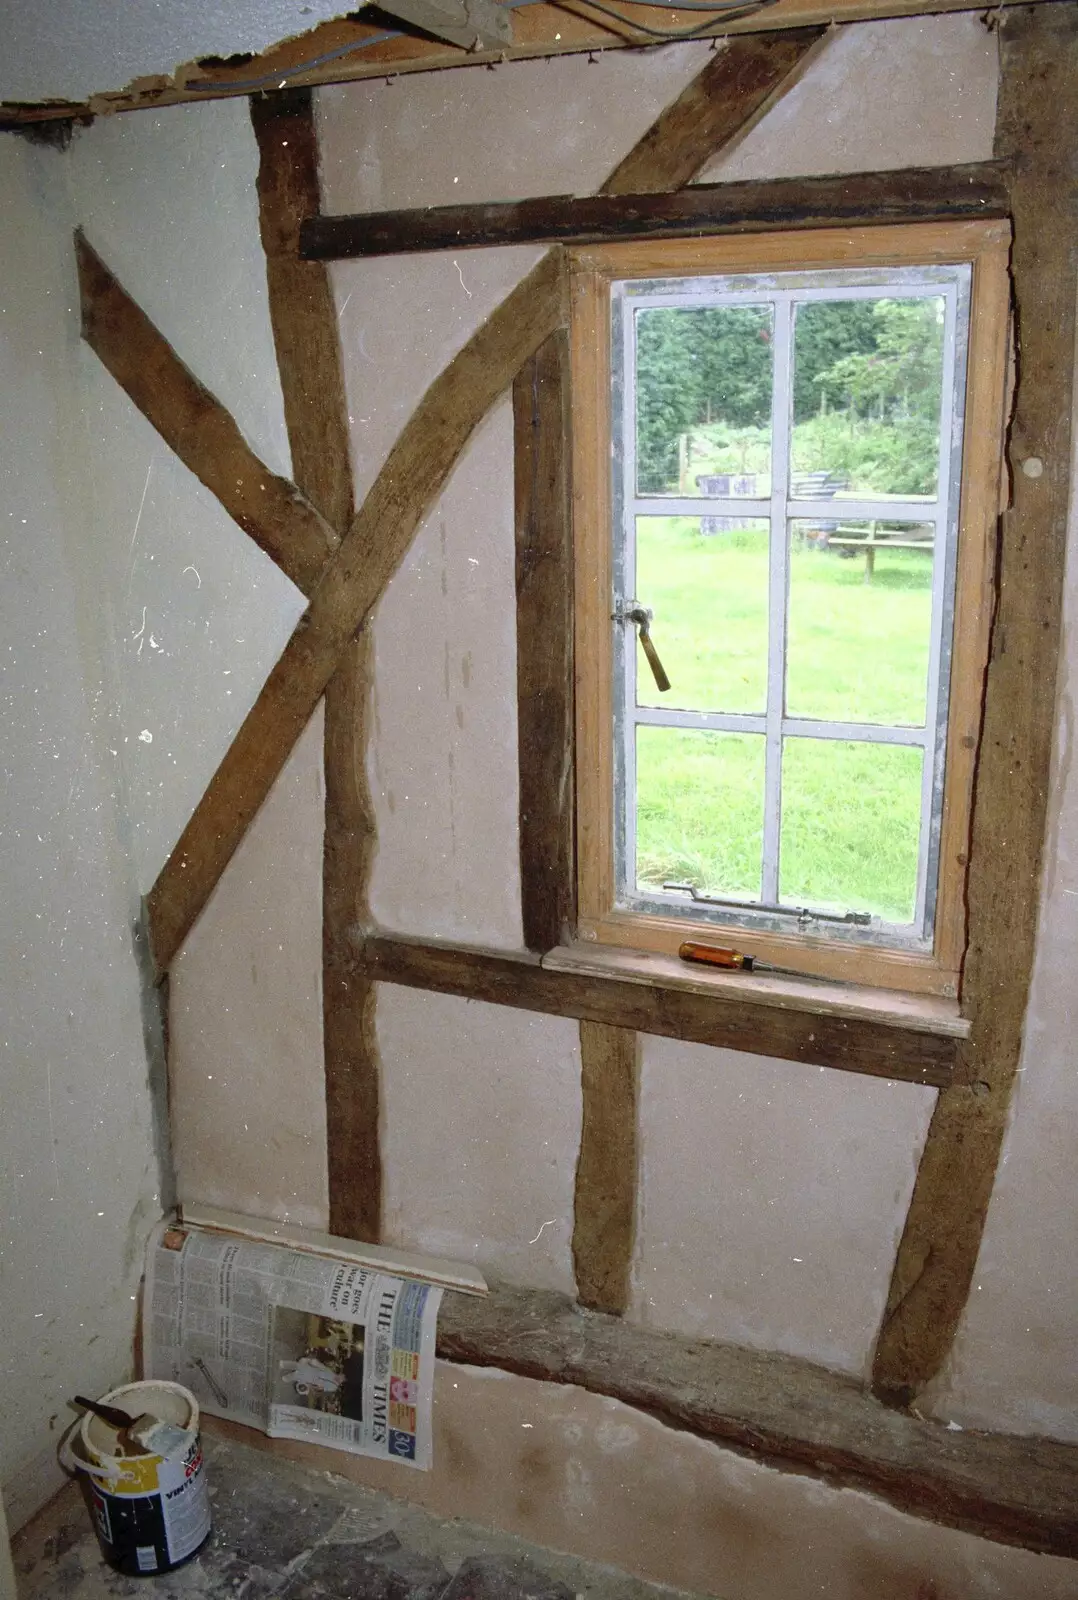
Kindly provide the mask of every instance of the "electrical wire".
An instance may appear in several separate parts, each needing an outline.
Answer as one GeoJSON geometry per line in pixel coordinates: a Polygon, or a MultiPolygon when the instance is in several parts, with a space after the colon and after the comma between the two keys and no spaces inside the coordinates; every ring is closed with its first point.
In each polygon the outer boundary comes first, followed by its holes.
{"type": "MultiPolygon", "coordinates": [[[[711,12],[711,21],[688,30],[661,30],[632,20],[597,0],[579,0],[639,33],[671,42],[712,36],[701,30],[727,20],[751,14],[773,4],[779,0],[727,0],[712,4],[707,0],[686,0],[680,5],[677,0],[621,0],[621,4],[677,11],[711,12]]],[[[243,91],[282,86],[288,79],[320,68],[354,53],[405,36],[404,30],[389,30],[362,39],[256,79],[233,79],[208,82],[187,82],[182,86],[185,92],[219,94],[224,88],[243,91]]],[[[510,10],[541,3],[548,3],[571,12],[571,7],[558,0],[501,0],[502,9],[510,10]]]]}
{"type": "MultiPolygon", "coordinates": [[[[249,90],[282,85],[287,79],[328,64],[360,50],[403,36],[402,30],[393,30],[370,36],[290,67],[284,67],[276,72],[257,79],[239,80],[215,80],[211,82],[188,82],[183,85],[184,92],[208,92],[219,94],[222,89],[249,90]]],[[[525,3],[538,3],[538,0],[525,0],[525,3]]]]}
{"type": "MultiPolygon", "coordinates": [[[[673,10],[706,10],[712,13],[709,21],[683,30],[658,29],[634,20],[599,0],[573,0],[572,5],[565,0],[549,0],[550,3],[574,15],[581,15],[573,9],[575,4],[589,7],[622,24],[626,28],[660,41],[673,42],[712,38],[716,36],[707,30],[744,16],[749,16],[777,3],[779,0],[750,0],[748,4],[738,0],[724,7],[697,4],[680,6],[675,3],[666,4],[663,8],[673,10]]],[[[622,0],[626,5],[652,5],[656,0],[622,0]]],[[[628,35],[618,34],[623,40],[628,35]]]]}

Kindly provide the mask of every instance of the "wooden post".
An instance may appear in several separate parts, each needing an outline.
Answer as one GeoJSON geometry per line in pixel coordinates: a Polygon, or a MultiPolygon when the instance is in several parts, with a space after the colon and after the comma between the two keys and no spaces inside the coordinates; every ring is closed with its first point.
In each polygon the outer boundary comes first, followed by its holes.
{"type": "Polygon", "coordinates": [[[522,369],[514,385],[519,796],[521,887],[525,947],[542,952],[559,943],[575,923],[574,795],[573,774],[573,566],[570,520],[568,457],[569,402],[568,343],[564,330],[557,330],[522,369]]]}
{"type": "MultiPolygon", "coordinates": [[[[323,865],[323,1018],[330,1229],[339,1235],[377,1243],[381,1234],[380,1076],[374,1022],[374,984],[360,970],[347,941],[347,930],[366,917],[368,885],[375,841],[374,818],[365,772],[373,662],[370,634],[364,629],[347,645],[325,691],[324,773],[326,790],[323,865]]],[[[297,259],[299,221],[321,208],[317,140],[310,90],[299,90],[253,99],[250,112],[260,151],[259,189],[261,234],[266,255],[270,309],[295,477],[342,536],[354,514],[348,416],[335,306],[327,267],[297,259]]]]}
{"type": "Polygon", "coordinates": [[[1014,235],[1012,262],[1019,376],[1007,454],[1014,503],[1001,517],[997,612],[993,627],[970,849],[969,933],[962,1006],[973,1022],[970,1038],[960,1046],[955,1086],[939,1094],[894,1269],[874,1362],[873,1385],[881,1399],[907,1404],[937,1372],[950,1350],[970,1289],[1001,1149],[1020,1053],[1035,941],[1053,728],[1070,478],[1076,294],[1078,290],[1078,14],[1073,7],[1036,5],[1000,16],[1002,70],[996,135],[997,155],[1008,161],[1014,235]],[[1027,460],[1039,463],[1033,474],[1021,470],[1027,460]]]}
{"type": "Polygon", "coordinates": [[[575,1217],[572,1244],[578,1299],[589,1308],[620,1315],[628,1306],[637,1203],[639,1039],[635,1031],[588,1021],[580,1021],[583,1104],[582,1131],[575,1186],[575,1217]]]}

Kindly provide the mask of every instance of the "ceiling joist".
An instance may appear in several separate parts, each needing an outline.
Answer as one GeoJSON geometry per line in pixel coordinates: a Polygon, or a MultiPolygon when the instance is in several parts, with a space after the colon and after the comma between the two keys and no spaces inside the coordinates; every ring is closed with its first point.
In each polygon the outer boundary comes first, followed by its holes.
{"type": "MultiPolygon", "coordinates": [[[[665,38],[684,37],[686,28],[699,23],[701,37],[765,33],[859,21],[984,9],[968,0],[779,0],[747,15],[723,20],[720,13],[672,12],[668,4],[649,5],[620,0],[602,0],[603,12],[589,9],[589,0],[524,0],[511,6],[512,41],[474,50],[352,16],[331,21],[249,58],[185,63],[170,74],[142,77],[123,87],[95,93],[83,101],[0,103],[0,130],[53,121],[84,121],[99,115],[306,86],[315,86],[466,66],[495,66],[506,61],[625,48],[648,48],[665,38]]],[[[1019,0],[1003,0],[999,10],[1019,0]]]]}

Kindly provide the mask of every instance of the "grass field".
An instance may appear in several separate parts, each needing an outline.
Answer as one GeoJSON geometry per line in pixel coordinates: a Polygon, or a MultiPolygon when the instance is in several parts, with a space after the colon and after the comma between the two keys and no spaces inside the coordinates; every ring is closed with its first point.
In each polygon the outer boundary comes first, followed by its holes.
{"type": "MultiPolygon", "coordinates": [[[[873,582],[865,583],[865,559],[796,546],[791,549],[787,710],[798,717],[919,725],[924,721],[933,559],[919,550],[877,553],[873,582]]],[[[912,916],[918,854],[921,760],[918,750],[828,740],[790,739],[784,753],[780,892],[784,900],[874,913],[903,922],[912,916]]],[[[660,697],[640,656],[640,703],[742,713],[764,711],[766,684],[767,531],[765,525],[704,537],[693,518],[640,518],[635,597],[654,610],[653,636],[673,684],[660,697]]],[[[764,753],[762,736],[641,728],[638,737],[638,878],[643,886],[681,879],[716,894],[759,894],[764,753]]]]}

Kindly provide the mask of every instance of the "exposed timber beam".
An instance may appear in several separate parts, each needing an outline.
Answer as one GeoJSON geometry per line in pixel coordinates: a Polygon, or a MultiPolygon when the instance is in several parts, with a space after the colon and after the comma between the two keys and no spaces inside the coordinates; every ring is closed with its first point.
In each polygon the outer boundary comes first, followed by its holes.
{"type": "Polygon", "coordinates": [[[622,953],[623,967],[579,967],[558,952],[552,957],[356,930],[355,954],[359,969],[373,979],[519,1008],[766,1056],[939,1087],[950,1084],[958,1041],[953,1035],[926,1031],[893,1014],[845,1014],[827,986],[816,986],[824,1011],[804,1009],[812,1003],[804,994],[788,1006],[759,998],[748,988],[669,975],[662,959],[622,953]]]}
{"type": "MultiPolygon", "coordinates": [[[[537,3],[513,9],[513,42],[471,51],[403,31],[387,30],[382,22],[354,15],[330,21],[302,35],[285,40],[255,56],[224,64],[208,57],[183,64],[171,74],[142,77],[125,87],[98,92],[81,101],[8,102],[0,105],[0,131],[48,121],[81,121],[122,111],[251,94],[283,87],[307,87],[458,67],[499,66],[504,62],[624,48],[655,47],[655,33],[682,36],[683,21],[672,27],[668,8],[632,5],[619,10],[619,0],[608,0],[618,17],[601,19],[563,5],[537,3]]],[[[956,11],[984,10],[967,0],[780,0],[760,11],[721,23],[721,32],[705,18],[702,31],[737,37],[814,26],[956,11]]],[[[1008,7],[1020,0],[1003,0],[1008,7]]]]}
{"type": "Polygon", "coordinates": [[[639,1408],[667,1424],[776,1467],[866,1491],[911,1514],[1001,1542],[1070,1558],[1078,1556],[1078,1446],[1046,1440],[948,1429],[945,1424],[890,1411],[876,1403],[859,1382],[790,1356],[690,1338],[646,1328],[618,1318],[581,1313],[564,1294],[492,1284],[488,1297],[447,1294],[439,1316],[437,1355],[452,1361],[504,1370],[551,1384],[571,1384],[639,1408]]]}
{"type": "Polygon", "coordinates": [[[907,1404],[939,1371],[951,1348],[969,1294],[1000,1154],[1019,1062],[1036,934],[1061,632],[1062,589],[1069,499],[1078,253],[1073,222],[1078,206],[1078,14],[1074,7],[1036,6],[1008,12],[1001,20],[1001,77],[995,152],[1005,161],[1014,233],[1012,264],[1017,343],[1017,388],[1007,448],[1012,502],[1001,518],[997,599],[986,688],[970,850],[969,941],[963,980],[963,1007],[974,1021],[970,1036],[960,1049],[954,1086],[940,1095],[926,1141],[893,1275],[874,1362],[873,1383],[877,1394],[895,1404],[907,1404]]]}
{"type": "MultiPolygon", "coordinates": [[[[368,885],[375,842],[373,812],[364,770],[373,669],[371,633],[364,629],[349,643],[325,689],[325,822],[323,856],[323,1029],[327,1116],[327,1149],[331,1230],[342,1236],[376,1243],[381,1237],[382,1167],[380,1136],[380,1075],[374,1024],[374,986],[341,957],[346,929],[366,914],[368,885]]],[[[336,309],[326,266],[296,259],[299,220],[321,208],[318,148],[311,90],[294,90],[251,99],[251,117],[260,151],[259,192],[261,235],[266,256],[269,300],[295,479],[340,534],[345,532],[354,513],[349,427],[336,309]]]]}
{"type": "Polygon", "coordinates": [[[354,512],[348,417],[335,305],[326,266],[297,260],[298,231],[302,219],[320,210],[319,157],[311,91],[297,90],[254,98],[251,102],[251,119],[260,153],[258,182],[260,229],[266,260],[269,303],[295,481],[340,536],[346,529],[354,512]]]}
{"type": "MultiPolygon", "coordinates": [[[[560,262],[547,258],[503,301],[429,389],[390,454],[324,582],[148,896],[152,944],[159,972],[166,970],[283,765],[347,642],[361,624],[406,552],[425,511],[445,481],[462,447],[484,414],[548,336],[566,322],[565,288],[560,262]]],[[[643,137],[640,159],[626,158],[610,176],[609,183],[651,182],[659,171],[674,170],[655,131],[661,124],[673,129],[678,149],[677,175],[688,178],[715,152],[707,122],[694,140],[677,108],[699,108],[692,82],[643,137]]],[[[276,186],[281,195],[262,221],[271,254],[289,247],[299,200],[312,204],[317,175],[308,149],[291,180],[287,174],[262,178],[263,191],[276,186]]],[[[759,109],[760,68],[727,85],[731,96],[742,95],[746,117],[759,109]]],[[[813,40],[803,37],[793,52],[780,36],[768,46],[785,65],[789,81],[813,40]]],[[[753,41],[732,42],[732,62],[759,58],[753,41]]],[[[310,416],[301,383],[294,390],[300,417],[310,416]]],[[[774,73],[767,103],[777,100],[785,80],[774,73]]],[[[714,67],[709,63],[702,75],[714,86],[714,67]]]]}
{"type": "Polygon", "coordinates": [[[573,564],[569,494],[568,439],[570,408],[567,334],[558,329],[520,371],[513,387],[515,496],[519,826],[522,916],[525,946],[540,953],[553,947],[575,927],[575,892],[573,746],[573,564]]]}
{"type": "Polygon", "coordinates": [[[600,192],[607,196],[675,190],[690,182],[710,159],[740,140],[797,81],[828,35],[828,29],[817,25],[764,36],[747,34],[726,43],[666,109],[608,177],[600,192]]]}
{"type": "Polygon", "coordinates": [[[433,382],[394,445],[366,499],[312,593],[308,607],[148,896],[154,955],[159,973],[166,970],[283,766],[347,647],[404,557],[424,515],[444,485],[466,441],[523,364],[566,317],[566,288],[561,260],[554,254],[545,257],[518,285],[433,382]]]}
{"type": "Polygon", "coordinates": [[[629,1029],[582,1019],[579,1024],[582,1071],[582,1129],[575,1180],[572,1250],[578,1299],[585,1307],[618,1315],[628,1310],[637,1207],[638,1167],[639,1034],[629,1029]]]}
{"type": "Polygon", "coordinates": [[[949,168],[908,169],[890,172],[699,185],[669,193],[551,196],[528,200],[353,215],[311,217],[300,226],[300,250],[306,260],[326,260],[540,242],[586,245],[631,240],[814,228],[851,223],[903,223],[1007,216],[1010,195],[1001,165],[989,162],[949,168]]]}
{"type": "Polygon", "coordinates": [[[292,483],[269,470],[252,451],[226,408],[194,376],[80,233],[75,243],[81,302],[82,334],[91,349],[177,456],[218,499],[225,510],[303,592],[309,594],[339,541],[335,531],[292,483]]]}

